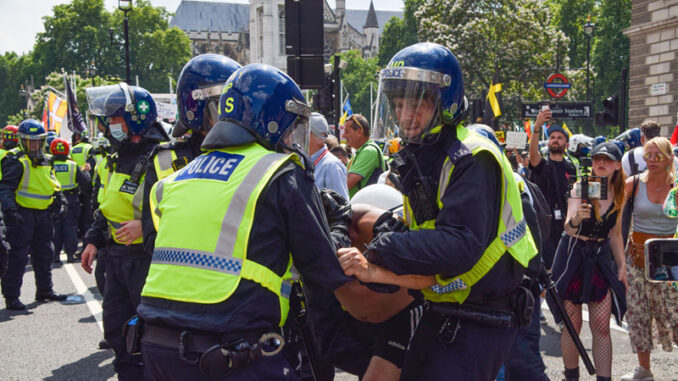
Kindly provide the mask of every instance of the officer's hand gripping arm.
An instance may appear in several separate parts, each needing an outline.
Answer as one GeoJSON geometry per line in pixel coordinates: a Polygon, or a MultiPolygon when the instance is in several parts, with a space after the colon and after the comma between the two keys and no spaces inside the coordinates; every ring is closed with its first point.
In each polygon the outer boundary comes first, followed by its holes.
{"type": "Polygon", "coordinates": [[[321,197],[326,216],[329,224],[330,232],[335,243],[339,247],[345,247],[350,245],[349,228],[351,224],[352,212],[350,203],[335,191],[325,188],[321,189],[321,197]]]}

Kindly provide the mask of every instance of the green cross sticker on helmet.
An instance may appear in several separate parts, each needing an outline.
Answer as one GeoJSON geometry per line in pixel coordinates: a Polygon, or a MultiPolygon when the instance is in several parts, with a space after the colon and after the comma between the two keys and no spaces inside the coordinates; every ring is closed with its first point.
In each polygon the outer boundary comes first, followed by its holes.
{"type": "Polygon", "coordinates": [[[150,106],[148,101],[144,100],[139,100],[141,101],[137,102],[137,109],[141,114],[145,114],[149,112],[150,110],[150,106]]]}

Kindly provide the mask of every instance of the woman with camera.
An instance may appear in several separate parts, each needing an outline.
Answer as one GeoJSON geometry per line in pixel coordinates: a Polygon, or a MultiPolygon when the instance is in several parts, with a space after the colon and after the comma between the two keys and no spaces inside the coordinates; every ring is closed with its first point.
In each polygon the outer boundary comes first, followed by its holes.
{"type": "Polygon", "coordinates": [[[648,282],[645,278],[644,244],[646,240],[653,238],[671,238],[676,230],[677,221],[666,216],[663,211],[663,204],[674,182],[674,173],[672,148],[669,140],[663,137],[654,137],[643,145],[643,157],[647,165],[646,171],[639,175],[626,180],[626,191],[633,203],[632,228],[626,249],[628,281],[629,285],[627,297],[628,311],[628,328],[632,349],[637,354],[639,365],[634,371],[622,377],[622,381],[642,380],[649,381],[654,379],[650,369],[650,353],[654,346],[652,334],[653,319],[658,333],[658,340],[665,351],[672,351],[671,340],[678,345],[678,325],[671,318],[669,308],[677,309],[676,297],[672,299],[670,291],[664,284],[648,282]]]}
{"type": "MultiPolygon", "coordinates": [[[[613,309],[619,322],[623,316],[626,279],[620,217],[624,201],[624,188],[625,178],[621,165],[622,153],[613,142],[605,142],[595,147],[592,152],[592,177],[577,183],[573,188],[569,199],[564,232],[557,248],[552,271],[558,293],[563,300],[566,311],[575,328],[579,333],[582,325],[582,304],[588,304],[589,324],[593,338],[592,352],[598,381],[611,380],[612,347],[609,324],[610,315],[613,309]],[[614,258],[617,268],[616,273],[610,263],[610,252],[614,258]],[[607,197],[594,189],[603,190],[607,189],[607,197]],[[582,198],[585,189],[591,197],[582,198]],[[606,181],[608,184],[601,184],[594,181],[606,181]]],[[[567,330],[562,330],[561,345],[566,381],[579,380],[579,354],[567,330]]]]}

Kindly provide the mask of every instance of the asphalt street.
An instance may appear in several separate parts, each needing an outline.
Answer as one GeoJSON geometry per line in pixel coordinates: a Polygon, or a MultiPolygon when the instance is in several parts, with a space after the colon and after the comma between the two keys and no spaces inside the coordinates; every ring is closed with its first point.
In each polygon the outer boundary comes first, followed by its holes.
{"type": "MultiPolygon", "coordinates": [[[[115,380],[112,364],[113,353],[109,350],[98,350],[98,342],[103,338],[101,320],[101,297],[96,288],[93,275],[85,273],[78,264],[66,264],[53,269],[54,288],[56,292],[82,296],[83,301],[78,304],[65,304],[68,302],[55,302],[40,304],[34,301],[35,289],[34,275],[30,264],[25,273],[21,299],[27,306],[27,310],[21,312],[9,311],[4,308],[4,298],[0,303],[0,380],[10,381],[48,380],[52,381],[99,380],[115,380]]],[[[548,310],[544,310],[549,323],[542,326],[541,351],[547,367],[547,374],[551,380],[561,380],[563,367],[560,346],[560,330],[554,322],[548,310]]],[[[614,324],[612,332],[614,353],[612,380],[619,380],[622,375],[632,370],[637,365],[636,356],[632,353],[627,332],[614,324]]],[[[669,353],[658,349],[652,356],[652,368],[656,381],[667,381],[678,380],[678,347],[669,353]]],[[[581,337],[584,345],[590,354],[591,346],[591,334],[585,322],[581,337]]],[[[339,373],[334,380],[352,381],[358,378],[344,373],[339,373]]],[[[582,375],[582,380],[595,380],[595,376],[582,375]]],[[[583,374],[586,373],[583,363],[579,366],[583,374]]]]}

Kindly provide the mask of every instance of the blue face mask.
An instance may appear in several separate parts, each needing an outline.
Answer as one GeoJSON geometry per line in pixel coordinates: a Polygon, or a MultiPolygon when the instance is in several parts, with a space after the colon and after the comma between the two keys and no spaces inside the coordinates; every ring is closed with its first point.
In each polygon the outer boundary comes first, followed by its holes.
{"type": "Polygon", "coordinates": [[[113,138],[120,142],[124,141],[127,137],[127,133],[123,131],[123,128],[121,123],[116,123],[118,124],[111,124],[109,125],[109,129],[113,138]]]}

